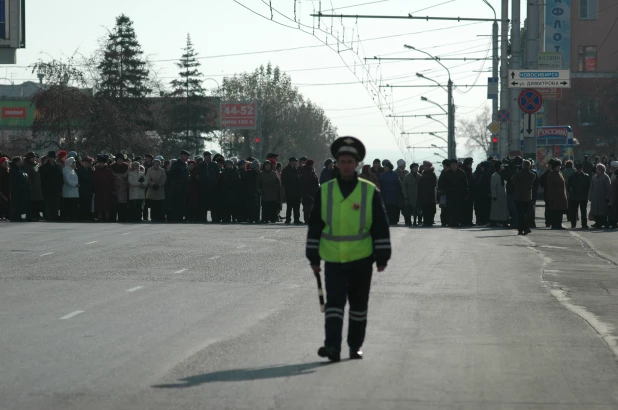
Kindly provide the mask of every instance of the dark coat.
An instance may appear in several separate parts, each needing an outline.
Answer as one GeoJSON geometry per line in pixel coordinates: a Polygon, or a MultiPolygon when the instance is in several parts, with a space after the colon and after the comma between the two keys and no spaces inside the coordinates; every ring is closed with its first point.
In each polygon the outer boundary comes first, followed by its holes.
{"type": "Polygon", "coordinates": [[[189,182],[187,192],[187,203],[190,209],[194,210],[199,208],[200,194],[200,183],[198,177],[199,170],[195,167],[192,171],[189,172],[189,182]]]}
{"type": "Polygon", "coordinates": [[[401,182],[399,178],[398,174],[392,171],[388,171],[381,174],[379,178],[380,182],[380,188],[383,201],[385,205],[399,205],[402,192],[401,182]]]}
{"type": "Polygon", "coordinates": [[[458,168],[455,171],[449,170],[446,171],[441,174],[441,179],[443,184],[441,189],[447,194],[447,200],[457,199],[461,199],[465,198],[468,194],[468,186],[467,177],[464,171],[458,168]]]}
{"type": "Polygon", "coordinates": [[[572,201],[582,202],[587,202],[590,188],[591,179],[589,175],[585,173],[580,174],[576,172],[568,178],[567,183],[567,190],[569,193],[572,201]]]}
{"type": "Polygon", "coordinates": [[[483,173],[480,179],[477,189],[477,194],[476,198],[479,200],[491,197],[491,178],[494,172],[495,172],[492,167],[490,162],[486,161],[482,163],[483,169],[483,173]]]}
{"type": "Polygon", "coordinates": [[[301,169],[302,202],[314,201],[315,195],[319,187],[319,183],[317,175],[313,167],[309,167],[305,165],[301,169]]]}
{"type": "Polygon", "coordinates": [[[218,165],[214,162],[207,163],[205,160],[197,166],[199,176],[200,188],[200,197],[201,207],[206,210],[212,209],[215,203],[216,185],[221,171],[218,165]]]}
{"type": "Polygon", "coordinates": [[[28,176],[28,180],[30,188],[30,201],[39,201],[43,200],[43,196],[41,184],[41,178],[39,172],[39,166],[29,163],[28,160],[24,160],[23,168],[28,176]]]}
{"type": "Polygon", "coordinates": [[[514,186],[514,201],[531,201],[533,198],[533,193],[538,187],[538,179],[537,175],[533,172],[529,170],[521,170],[511,177],[511,181],[514,186]]]}
{"type": "Polygon", "coordinates": [[[10,203],[10,179],[8,170],[0,166],[0,218],[5,215],[8,216],[10,203]]]}
{"type": "Polygon", "coordinates": [[[334,174],[334,169],[332,170],[327,167],[324,167],[321,172],[319,180],[320,184],[323,184],[331,180],[335,177],[334,174]]]}
{"type": "Polygon", "coordinates": [[[467,166],[463,166],[462,169],[466,176],[468,189],[468,196],[470,199],[474,199],[476,197],[477,185],[475,178],[475,177],[471,168],[467,166]]]}
{"type": "Polygon", "coordinates": [[[91,197],[94,192],[93,180],[94,176],[94,170],[90,167],[86,167],[80,166],[76,171],[78,176],[79,186],[79,194],[80,198],[91,197]]]}
{"type": "Polygon", "coordinates": [[[552,170],[547,172],[546,191],[547,189],[547,201],[551,210],[559,210],[564,211],[568,209],[568,205],[566,191],[566,186],[564,178],[559,171],[552,170]]]}
{"type": "Polygon", "coordinates": [[[184,198],[186,196],[189,186],[190,177],[187,163],[177,160],[172,164],[168,174],[167,184],[165,185],[170,185],[171,192],[173,196],[179,196],[184,198]]]}
{"type": "Polygon", "coordinates": [[[296,197],[300,197],[302,194],[302,190],[300,173],[298,169],[294,168],[290,165],[288,165],[281,171],[281,179],[283,187],[285,191],[285,196],[289,198],[296,197]]]}
{"type": "Polygon", "coordinates": [[[41,180],[41,184],[42,192],[44,197],[52,197],[61,196],[64,183],[64,179],[61,166],[57,164],[51,164],[47,162],[39,168],[39,172],[41,180]]]}
{"type": "Polygon", "coordinates": [[[241,180],[238,171],[232,168],[224,169],[219,178],[218,185],[221,204],[223,206],[230,207],[237,206],[240,189],[241,180]]]}
{"type": "Polygon", "coordinates": [[[253,199],[257,192],[257,188],[256,184],[259,173],[255,169],[251,169],[241,174],[241,192],[245,199],[253,199]]]}
{"type": "Polygon", "coordinates": [[[100,163],[95,166],[93,174],[93,188],[95,196],[95,212],[106,213],[111,211],[113,205],[115,194],[115,182],[113,173],[106,164],[100,163]]]}
{"type": "Polygon", "coordinates": [[[428,206],[436,204],[436,199],[435,192],[437,184],[437,178],[434,171],[433,167],[428,170],[424,171],[418,183],[418,197],[419,203],[423,206],[428,206]]]}
{"type": "Polygon", "coordinates": [[[256,185],[257,191],[262,197],[263,202],[277,201],[281,201],[280,181],[275,171],[264,171],[260,172],[256,180],[256,185]]]}
{"type": "Polygon", "coordinates": [[[9,172],[11,199],[11,218],[21,218],[21,215],[26,213],[30,199],[30,187],[28,181],[28,176],[22,167],[17,168],[11,168],[9,172]]]}

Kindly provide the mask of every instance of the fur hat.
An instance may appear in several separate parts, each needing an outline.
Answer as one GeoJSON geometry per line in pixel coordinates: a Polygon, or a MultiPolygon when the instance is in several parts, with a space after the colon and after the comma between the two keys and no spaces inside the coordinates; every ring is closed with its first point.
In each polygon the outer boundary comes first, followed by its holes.
{"type": "Polygon", "coordinates": [[[405,160],[401,159],[400,158],[397,162],[397,166],[399,167],[407,165],[406,164],[405,160]]]}
{"type": "Polygon", "coordinates": [[[77,157],[77,153],[75,151],[71,151],[69,152],[68,153],[68,157],[76,158],[77,157]]]}
{"type": "Polygon", "coordinates": [[[316,162],[312,159],[307,159],[305,165],[308,166],[313,166],[315,163],[316,162]]]}
{"type": "Polygon", "coordinates": [[[75,159],[74,157],[70,157],[68,158],[67,159],[65,165],[69,167],[75,163],[75,159]]]}
{"type": "Polygon", "coordinates": [[[253,169],[255,169],[260,167],[260,162],[257,160],[253,160],[250,165],[251,165],[252,170],[253,169]]]}
{"type": "Polygon", "coordinates": [[[331,158],[327,158],[324,162],[323,164],[325,168],[326,167],[333,163],[333,160],[331,158]]]}
{"type": "Polygon", "coordinates": [[[59,153],[58,151],[57,157],[58,159],[62,159],[66,157],[67,157],[68,154],[67,151],[63,150],[62,149],[59,153]]]}

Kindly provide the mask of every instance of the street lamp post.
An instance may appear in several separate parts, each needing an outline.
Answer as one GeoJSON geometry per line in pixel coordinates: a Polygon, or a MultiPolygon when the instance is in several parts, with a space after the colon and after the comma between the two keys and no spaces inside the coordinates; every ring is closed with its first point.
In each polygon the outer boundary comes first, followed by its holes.
{"type": "Polygon", "coordinates": [[[445,151],[445,149],[434,144],[431,144],[431,147],[442,150],[443,151],[446,153],[448,153],[446,149],[445,151]]]}
{"type": "Polygon", "coordinates": [[[456,151],[454,131],[454,120],[453,87],[453,83],[451,77],[450,71],[441,61],[431,54],[419,49],[409,45],[404,45],[405,48],[414,50],[422,53],[432,58],[446,70],[448,74],[448,87],[447,85],[448,100],[448,154],[450,158],[456,158],[456,151]]]}
{"type": "Polygon", "coordinates": [[[442,106],[435,102],[430,100],[427,98],[422,96],[421,98],[421,102],[422,101],[428,102],[435,105],[441,109],[442,111],[448,115],[448,113],[442,106]]]}

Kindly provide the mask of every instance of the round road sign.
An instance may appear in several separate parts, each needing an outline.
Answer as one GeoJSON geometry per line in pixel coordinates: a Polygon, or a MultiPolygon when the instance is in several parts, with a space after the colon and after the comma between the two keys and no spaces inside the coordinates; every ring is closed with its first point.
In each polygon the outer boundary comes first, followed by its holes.
{"type": "Polygon", "coordinates": [[[518,98],[518,103],[520,108],[524,113],[531,114],[535,113],[540,110],[543,104],[543,98],[539,91],[532,89],[526,89],[521,92],[518,98]]]}
{"type": "Polygon", "coordinates": [[[500,109],[497,114],[497,118],[498,122],[503,123],[508,123],[510,120],[510,110],[505,108],[501,109],[500,109]]]}

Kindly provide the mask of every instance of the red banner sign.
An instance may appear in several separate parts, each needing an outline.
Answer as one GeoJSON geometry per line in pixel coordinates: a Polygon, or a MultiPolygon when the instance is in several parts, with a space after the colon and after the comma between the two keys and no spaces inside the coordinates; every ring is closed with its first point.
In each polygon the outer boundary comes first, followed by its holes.
{"type": "Polygon", "coordinates": [[[249,103],[221,103],[221,122],[222,128],[231,129],[255,129],[257,125],[257,111],[255,102],[249,103]]]}
{"type": "Polygon", "coordinates": [[[2,107],[2,117],[3,119],[14,118],[26,118],[26,116],[27,112],[26,107],[2,107]]]}

